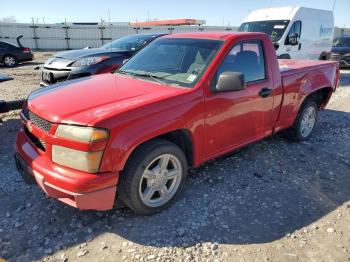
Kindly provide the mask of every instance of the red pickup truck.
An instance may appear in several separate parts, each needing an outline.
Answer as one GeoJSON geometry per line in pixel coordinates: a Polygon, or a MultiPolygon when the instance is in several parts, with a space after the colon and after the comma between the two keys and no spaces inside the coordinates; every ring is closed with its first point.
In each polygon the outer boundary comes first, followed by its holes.
{"type": "Polygon", "coordinates": [[[285,129],[288,137],[296,141],[308,140],[314,127],[318,110],[324,109],[339,81],[339,71],[337,62],[277,60],[273,45],[267,35],[259,33],[228,33],[227,32],[175,34],[161,37],[142,50],[114,73],[79,79],[37,90],[30,95],[21,113],[22,124],[17,137],[15,158],[18,169],[27,183],[35,183],[48,195],[80,209],[107,210],[113,208],[116,197],[136,213],[148,215],[158,212],[170,206],[179,195],[184,185],[188,167],[196,167],[207,161],[285,129]]]}

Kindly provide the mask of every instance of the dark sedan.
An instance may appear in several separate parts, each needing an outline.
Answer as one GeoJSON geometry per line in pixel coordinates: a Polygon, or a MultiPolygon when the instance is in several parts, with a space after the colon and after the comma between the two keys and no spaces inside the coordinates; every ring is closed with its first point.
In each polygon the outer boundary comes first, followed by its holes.
{"type": "Polygon", "coordinates": [[[332,49],[331,57],[330,59],[334,61],[338,61],[341,68],[342,67],[350,67],[350,36],[345,36],[334,39],[332,49]]]}
{"type": "Polygon", "coordinates": [[[121,38],[111,42],[98,48],[89,48],[62,52],[47,60],[42,71],[42,79],[41,86],[45,86],[67,80],[98,74],[110,72],[118,68],[122,65],[124,60],[128,59],[145,46],[155,39],[166,34],[140,34],[136,35],[132,35],[121,38]]]}
{"type": "Polygon", "coordinates": [[[7,67],[13,67],[22,62],[31,61],[33,60],[33,55],[30,49],[30,48],[22,46],[19,40],[22,36],[18,36],[20,37],[17,37],[17,41],[18,45],[15,45],[7,42],[1,41],[0,42],[0,62],[6,66],[7,67]]]}

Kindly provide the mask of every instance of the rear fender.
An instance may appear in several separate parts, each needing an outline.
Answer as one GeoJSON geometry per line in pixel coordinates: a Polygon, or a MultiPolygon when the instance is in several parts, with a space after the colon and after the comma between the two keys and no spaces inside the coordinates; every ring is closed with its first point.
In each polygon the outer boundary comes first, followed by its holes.
{"type": "Polygon", "coordinates": [[[306,79],[307,81],[300,87],[301,98],[295,109],[296,112],[298,112],[301,106],[307,98],[314,93],[327,88],[327,89],[331,88],[333,91],[328,92],[326,100],[324,100],[320,106],[320,109],[324,109],[328,102],[333,92],[337,86],[339,82],[339,71],[338,67],[331,67],[333,68],[328,68],[317,71],[311,71],[306,79]]]}

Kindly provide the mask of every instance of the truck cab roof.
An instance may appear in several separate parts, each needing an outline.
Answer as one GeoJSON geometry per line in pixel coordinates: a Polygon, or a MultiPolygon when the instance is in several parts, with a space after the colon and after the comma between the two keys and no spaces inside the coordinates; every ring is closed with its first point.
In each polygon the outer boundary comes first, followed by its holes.
{"type": "Polygon", "coordinates": [[[239,36],[248,36],[255,35],[253,36],[265,35],[264,33],[254,32],[229,32],[221,31],[223,32],[218,31],[220,32],[198,32],[180,33],[169,35],[163,36],[163,38],[193,38],[206,39],[223,40],[225,41],[233,38],[239,36]]]}

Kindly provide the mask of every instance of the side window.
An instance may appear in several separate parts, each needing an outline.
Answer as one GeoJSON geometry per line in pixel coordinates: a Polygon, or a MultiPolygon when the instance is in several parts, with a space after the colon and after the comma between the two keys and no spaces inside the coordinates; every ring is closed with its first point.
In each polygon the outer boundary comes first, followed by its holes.
{"type": "Polygon", "coordinates": [[[295,36],[297,40],[297,42],[298,44],[300,39],[301,33],[301,21],[295,21],[291,27],[288,33],[288,35],[285,41],[285,45],[289,45],[291,44],[289,40],[291,37],[295,36]]]}
{"type": "Polygon", "coordinates": [[[262,41],[249,41],[247,42],[242,42],[235,45],[227,55],[217,72],[217,76],[224,72],[231,71],[236,72],[240,72],[244,74],[246,83],[266,79],[265,69],[265,65],[264,54],[262,45],[262,41]]]}

